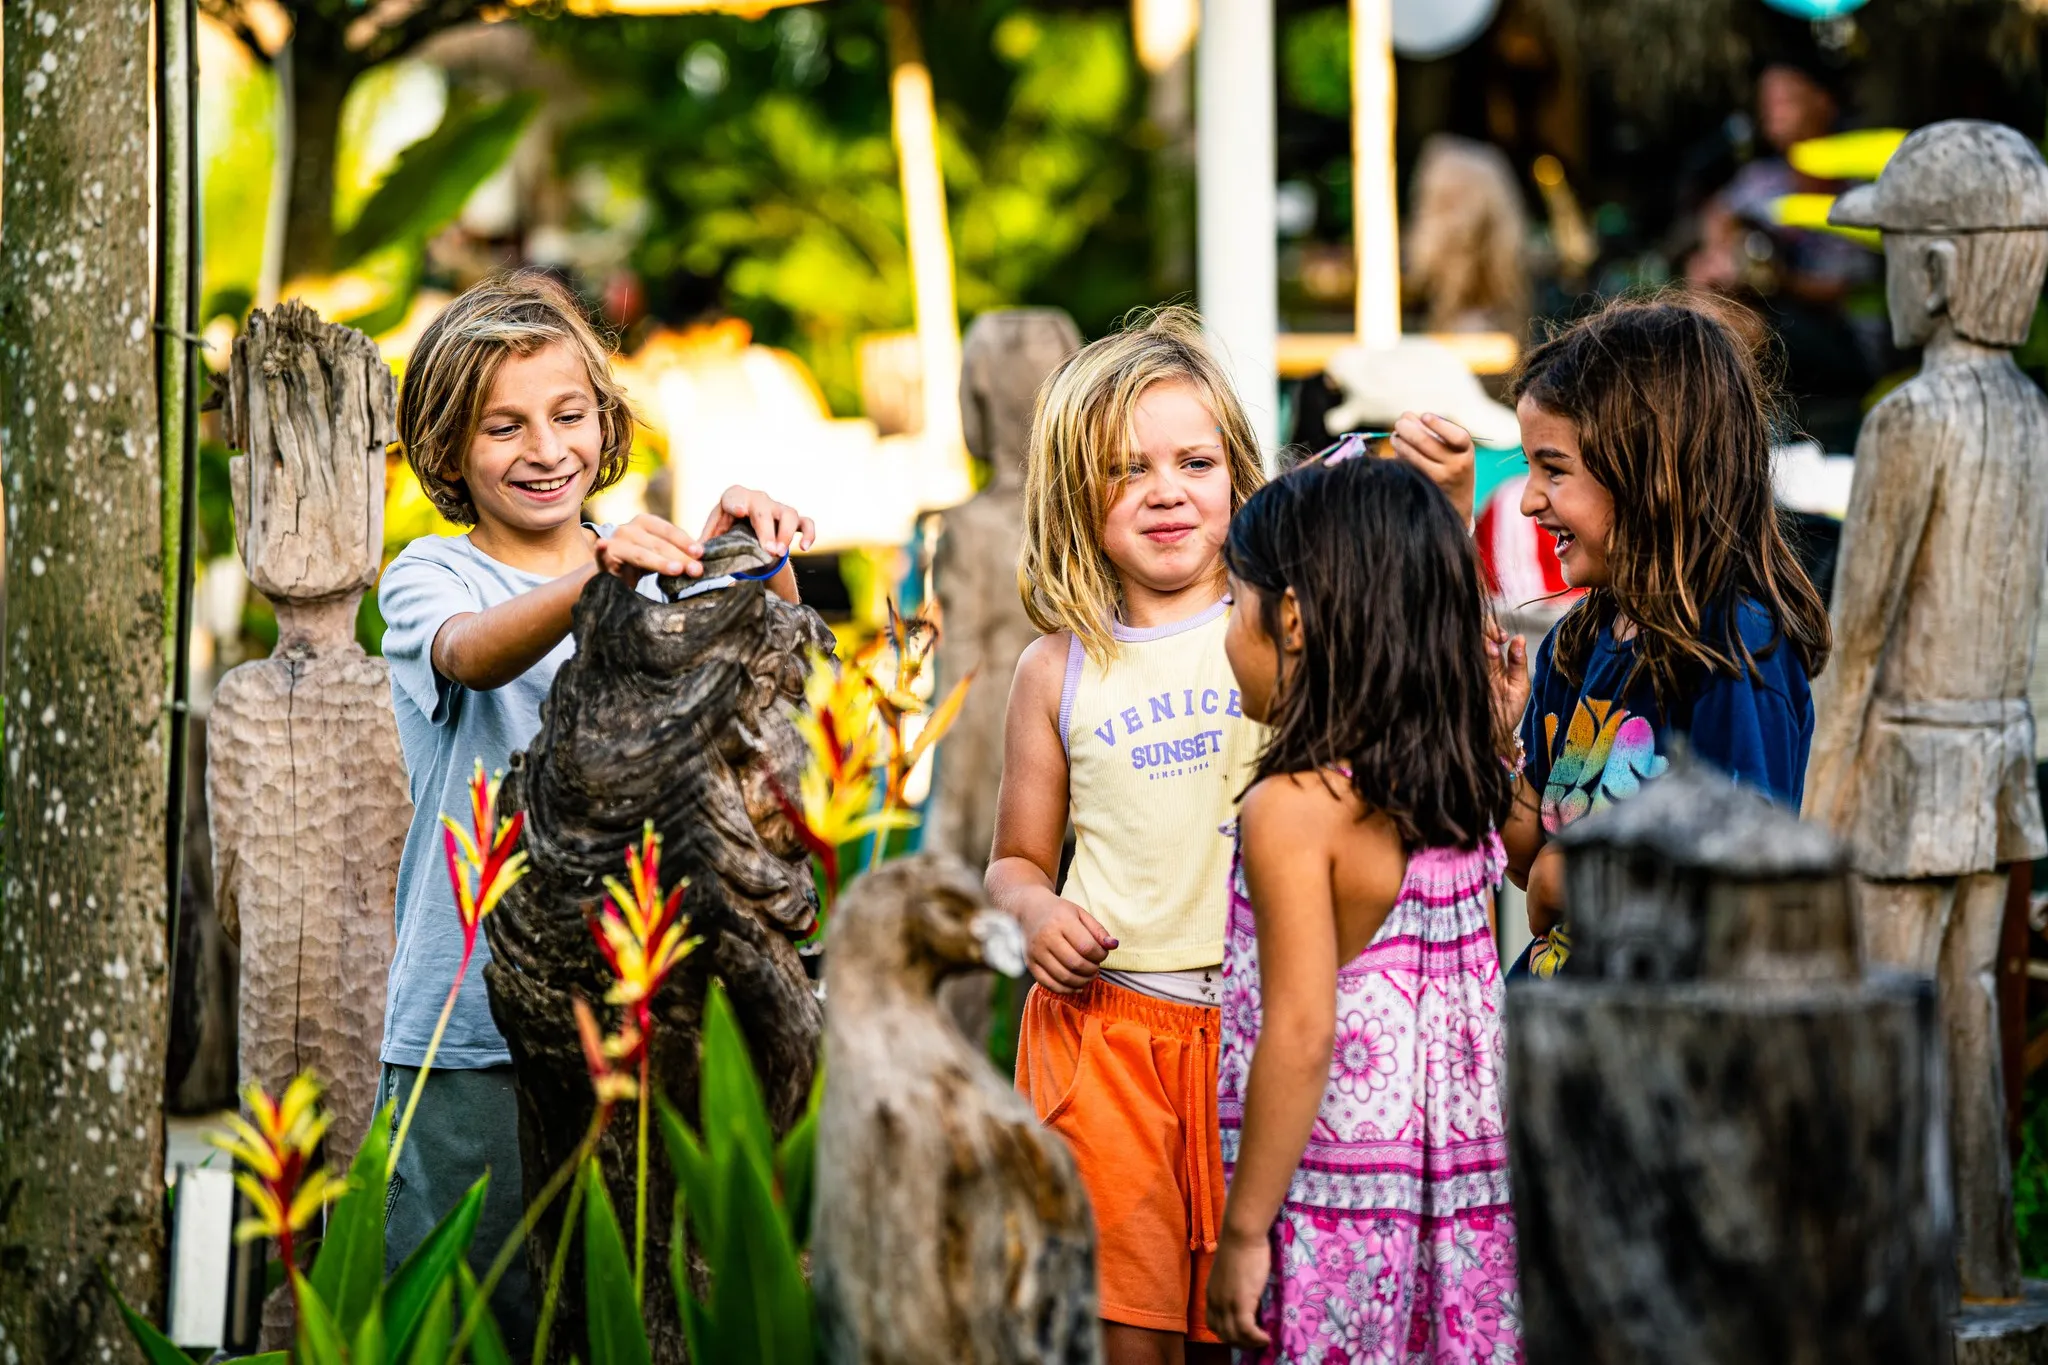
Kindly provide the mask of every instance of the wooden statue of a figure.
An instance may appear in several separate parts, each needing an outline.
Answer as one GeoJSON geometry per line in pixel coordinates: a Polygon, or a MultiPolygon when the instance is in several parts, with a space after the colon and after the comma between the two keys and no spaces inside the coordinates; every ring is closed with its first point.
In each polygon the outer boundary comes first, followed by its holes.
{"type": "Polygon", "coordinates": [[[276,611],[279,639],[270,657],[231,669],[217,687],[208,725],[208,791],[218,915],[240,947],[239,1060],[241,1076],[275,1095],[301,1070],[318,1074],[333,1121],[327,1139],[327,1160],[338,1170],[350,1159],[374,1114],[398,867],[412,808],[392,710],[386,662],[367,655],[354,637],[358,603],[381,569],[385,447],[395,438],[393,377],[370,339],[289,301],[271,312],[256,311],[233,349],[224,423],[227,442],[241,452],[229,466],[238,542],[246,573],[276,611]]]}
{"type": "Polygon", "coordinates": [[[937,655],[937,693],[942,697],[958,679],[979,667],[982,679],[971,689],[941,749],[924,839],[925,846],[945,850],[977,868],[986,862],[991,845],[1001,767],[1009,675],[1037,632],[1024,613],[1016,582],[1022,539],[1022,491],[1027,443],[1038,391],[1046,377],[1080,345],[1079,331],[1064,310],[1012,309],[983,313],[974,320],[963,339],[961,393],[963,431],[970,453],[990,466],[990,483],[973,500],[946,512],[932,572],[944,630],[937,655]]]}
{"type": "Polygon", "coordinates": [[[1817,721],[1806,790],[1806,813],[1829,824],[1848,842],[1854,894],[1869,956],[1935,975],[1946,1047],[1960,1283],[1966,1298],[2007,1299],[2020,1293],[1994,975],[2010,865],[2048,851],[2034,783],[2033,721],[2026,698],[2048,545],[2048,399],[2016,366],[2009,351],[2025,338],[2048,266],[2048,165],[2027,139],[2003,125],[1961,120],[1929,125],[1908,137],[1875,184],[1848,192],[1834,206],[1831,222],[1883,231],[1892,332],[1899,346],[1924,348],[1921,372],[1873,408],[1862,429],[1833,598],[1834,663],[1815,685],[1817,721]]]}

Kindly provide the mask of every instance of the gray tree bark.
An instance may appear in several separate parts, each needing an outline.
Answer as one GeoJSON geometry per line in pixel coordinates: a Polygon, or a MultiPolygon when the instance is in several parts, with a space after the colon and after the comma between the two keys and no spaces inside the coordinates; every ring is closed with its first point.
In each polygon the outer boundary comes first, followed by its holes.
{"type": "Polygon", "coordinates": [[[164,626],[163,526],[152,320],[150,8],[145,4],[16,0],[3,10],[6,180],[0,225],[0,474],[6,501],[5,777],[8,807],[0,847],[0,1361],[97,1362],[127,1348],[101,1268],[134,1306],[154,1312],[162,1264],[162,1063],[166,1020],[164,626]]]}

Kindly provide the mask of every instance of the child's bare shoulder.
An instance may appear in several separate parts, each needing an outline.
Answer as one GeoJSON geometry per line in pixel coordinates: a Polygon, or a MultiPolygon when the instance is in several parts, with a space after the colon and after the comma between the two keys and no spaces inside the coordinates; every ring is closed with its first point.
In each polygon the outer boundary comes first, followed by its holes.
{"type": "Polygon", "coordinates": [[[1398,850],[1401,841],[1392,821],[1380,812],[1366,807],[1348,781],[1339,772],[1327,771],[1274,774],[1255,783],[1245,796],[1239,813],[1249,839],[1267,834],[1293,841],[1383,840],[1398,850]]]}
{"type": "Polygon", "coordinates": [[[1056,705],[1063,687],[1070,649],[1070,636],[1065,632],[1041,636],[1025,648],[1019,658],[1012,685],[1012,704],[1028,701],[1039,702],[1049,698],[1056,705]]]}

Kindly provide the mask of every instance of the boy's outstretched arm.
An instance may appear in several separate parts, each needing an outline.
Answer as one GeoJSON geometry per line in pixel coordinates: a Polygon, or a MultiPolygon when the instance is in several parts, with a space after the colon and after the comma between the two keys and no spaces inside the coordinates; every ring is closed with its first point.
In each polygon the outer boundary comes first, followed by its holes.
{"type": "MultiPolygon", "coordinates": [[[[735,487],[726,491],[700,539],[694,541],[662,518],[640,515],[593,544],[591,561],[524,593],[484,610],[450,617],[436,633],[432,647],[432,665],[442,676],[473,690],[489,690],[508,684],[531,669],[570,632],[574,604],[591,578],[602,571],[635,585],[647,573],[692,577],[701,576],[703,543],[742,519],[750,521],[765,549],[777,555],[809,546],[815,534],[811,520],[762,492],[735,487]]],[[[798,600],[793,568],[786,564],[767,586],[788,601],[798,600]]]]}

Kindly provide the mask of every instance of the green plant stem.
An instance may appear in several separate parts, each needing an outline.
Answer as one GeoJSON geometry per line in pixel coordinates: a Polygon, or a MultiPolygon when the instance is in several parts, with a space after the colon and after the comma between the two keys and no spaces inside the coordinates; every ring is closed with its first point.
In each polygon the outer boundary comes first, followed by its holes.
{"type": "Polygon", "coordinates": [[[638,1101],[638,1121],[636,1137],[636,1163],[634,1288],[636,1304],[644,1304],[644,1287],[647,1238],[647,1193],[649,1158],[648,1132],[649,1114],[649,1075],[651,1046],[649,1040],[643,1039],[641,1050],[638,1101]]]}
{"type": "Polygon", "coordinates": [[[434,1029],[403,1113],[387,1159],[386,1183],[394,1172],[407,1135],[461,988],[470,958],[470,952],[466,950],[434,1029]]]}
{"type": "Polygon", "coordinates": [[[548,1207],[578,1170],[586,1156],[593,1152],[600,1129],[595,1121],[590,1131],[568,1159],[555,1171],[534,1202],[528,1207],[513,1234],[507,1238],[479,1286],[475,1301],[465,1315],[448,1356],[449,1361],[459,1360],[479,1325],[495,1289],[548,1207]]]}
{"type": "MultiPolygon", "coordinates": [[[[558,1302],[571,1236],[580,1207],[583,1194],[583,1182],[577,1181],[572,1185],[561,1228],[551,1259],[548,1277],[537,1323],[532,1365],[545,1365],[547,1346],[558,1302]]],[[[579,1169],[590,1153],[580,1149],[572,1161],[572,1167],[579,1169]]],[[[589,1148],[594,1151],[594,1142],[589,1148]]]]}

